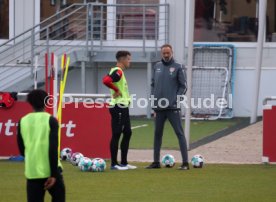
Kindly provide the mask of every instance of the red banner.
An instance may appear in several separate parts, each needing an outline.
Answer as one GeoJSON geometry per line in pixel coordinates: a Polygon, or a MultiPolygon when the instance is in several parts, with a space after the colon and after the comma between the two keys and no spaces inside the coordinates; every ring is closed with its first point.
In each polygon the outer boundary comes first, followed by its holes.
{"type": "MultiPolygon", "coordinates": [[[[80,152],[89,157],[93,157],[110,158],[109,145],[111,134],[110,116],[106,105],[104,106],[95,104],[85,107],[83,103],[72,103],[70,104],[66,104],[63,110],[62,121],[62,126],[61,149],[65,147],[69,147],[75,152],[80,152]]],[[[16,102],[12,108],[8,109],[0,108],[0,156],[7,156],[18,155],[19,153],[17,146],[16,138],[17,124],[21,117],[32,111],[32,110],[29,104],[25,102],[16,102]]]]}
{"type": "Polygon", "coordinates": [[[263,112],[263,155],[264,157],[268,157],[268,161],[271,162],[276,162],[276,129],[275,125],[276,117],[276,106],[273,106],[272,109],[265,109],[263,112]]]}

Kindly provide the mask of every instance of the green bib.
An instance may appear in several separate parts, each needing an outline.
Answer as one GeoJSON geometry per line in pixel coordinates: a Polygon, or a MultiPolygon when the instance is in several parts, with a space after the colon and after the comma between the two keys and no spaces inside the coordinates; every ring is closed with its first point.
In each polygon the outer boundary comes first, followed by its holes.
{"type": "MultiPolygon", "coordinates": [[[[113,105],[120,104],[125,105],[123,106],[128,106],[130,103],[131,99],[129,94],[127,81],[125,77],[123,70],[122,73],[123,71],[121,79],[117,82],[114,82],[114,84],[120,91],[122,95],[122,96],[115,98],[112,97],[112,96],[115,92],[114,90],[110,89],[111,95],[111,102],[109,104],[113,106],[113,105]]],[[[121,70],[121,68],[117,67],[113,67],[115,68],[112,68],[109,74],[110,76],[114,71],[118,70],[121,70]]]]}
{"type": "Polygon", "coordinates": [[[33,179],[46,178],[50,177],[51,171],[50,172],[49,153],[49,142],[50,128],[49,121],[51,115],[45,112],[33,112],[35,113],[30,113],[22,118],[20,122],[20,128],[25,148],[25,175],[27,179],[33,179]]]}

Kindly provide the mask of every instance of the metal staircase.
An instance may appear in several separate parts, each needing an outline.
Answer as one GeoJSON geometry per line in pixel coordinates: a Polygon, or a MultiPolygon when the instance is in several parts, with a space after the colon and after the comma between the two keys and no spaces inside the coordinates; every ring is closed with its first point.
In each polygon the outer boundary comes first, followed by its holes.
{"type": "Polygon", "coordinates": [[[168,4],[139,4],[134,5],[126,4],[98,4],[89,3],[87,4],[74,4],[64,9],[35,26],[27,30],[19,35],[0,45],[0,91],[21,91],[32,87],[34,74],[33,72],[35,61],[38,61],[38,81],[44,82],[45,54],[53,52],[59,57],[64,53],[71,56],[71,65],[78,66],[78,62],[107,61],[111,60],[109,56],[122,47],[126,48],[137,53],[137,62],[142,58],[146,60],[153,60],[158,54],[158,50],[160,46],[168,41],[168,17],[169,11],[168,4]]]}

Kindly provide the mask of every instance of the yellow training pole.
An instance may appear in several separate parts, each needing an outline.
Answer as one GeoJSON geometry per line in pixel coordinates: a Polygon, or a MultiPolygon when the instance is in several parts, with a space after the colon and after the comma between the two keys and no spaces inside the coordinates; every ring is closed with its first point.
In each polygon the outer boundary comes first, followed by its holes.
{"type": "Polygon", "coordinates": [[[61,100],[62,102],[61,92],[63,84],[63,79],[64,65],[64,61],[65,63],[64,58],[66,56],[62,55],[61,60],[61,71],[62,71],[60,83],[59,97],[58,108],[58,119],[60,119],[60,115],[62,103],[61,100]]]}
{"type": "MultiPolygon", "coordinates": [[[[60,84],[58,105],[58,109],[57,116],[59,125],[58,134],[58,159],[60,156],[60,149],[61,133],[61,116],[62,100],[62,95],[63,97],[62,92],[63,80],[63,76],[62,76],[61,77],[60,84]]],[[[64,64],[64,55],[62,55],[61,60],[61,69],[62,73],[61,75],[63,74],[64,64]]]]}
{"type": "MultiPolygon", "coordinates": [[[[67,78],[68,72],[70,61],[70,57],[68,57],[66,61],[66,65],[64,75],[61,80],[60,85],[60,99],[58,113],[58,118],[60,126],[59,128],[58,135],[59,140],[58,143],[58,149],[59,149],[58,151],[60,152],[61,135],[61,130],[62,114],[62,102],[65,89],[66,85],[67,78]]],[[[62,71],[64,71],[64,57],[62,60],[62,71]]],[[[60,157],[60,154],[59,155],[60,157]]]]}
{"type": "Polygon", "coordinates": [[[61,99],[60,97],[60,103],[59,118],[61,121],[62,117],[62,102],[63,98],[62,100],[63,97],[66,85],[68,72],[70,61],[70,57],[68,57],[67,60],[65,70],[64,76],[62,80],[61,79],[60,95],[61,99]]]}
{"type": "Polygon", "coordinates": [[[67,79],[68,72],[70,61],[70,57],[68,57],[66,63],[65,72],[63,80],[62,93],[62,97],[63,95],[65,90],[67,79]]]}

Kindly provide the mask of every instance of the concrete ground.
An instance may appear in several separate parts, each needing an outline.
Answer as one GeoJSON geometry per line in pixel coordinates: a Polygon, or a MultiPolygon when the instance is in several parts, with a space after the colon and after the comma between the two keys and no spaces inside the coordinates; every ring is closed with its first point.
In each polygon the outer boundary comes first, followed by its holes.
{"type": "MultiPolygon", "coordinates": [[[[263,162],[261,161],[262,155],[262,142],[263,126],[262,121],[257,123],[243,129],[235,132],[210,143],[200,146],[190,151],[189,152],[189,158],[196,154],[201,154],[204,158],[206,163],[215,163],[238,164],[259,164],[263,162]]],[[[128,160],[131,161],[148,162],[152,162],[153,156],[153,150],[129,150],[128,160]]],[[[177,162],[181,162],[181,156],[179,151],[175,150],[161,150],[161,156],[165,154],[172,154],[175,158],[177,162]]]]}

